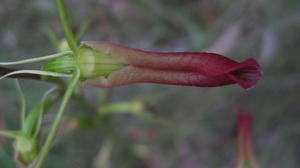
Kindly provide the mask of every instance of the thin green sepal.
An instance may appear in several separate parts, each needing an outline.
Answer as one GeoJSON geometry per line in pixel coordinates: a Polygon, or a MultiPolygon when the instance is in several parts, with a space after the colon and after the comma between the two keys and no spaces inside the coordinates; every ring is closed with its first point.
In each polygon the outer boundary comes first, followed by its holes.
{"type": "Polygon", "coordinates": [[[23,90],[22,89],[19,83],[18,79],[15,79],[15,81],[16,87],[20,97],[21,111],[20,117],[21,123],[21,128],[25,127],[24,126],[25,121],[26,109],[26,101],[23,90]]]}
{"type": "Polygon", "coordinates": [[[7,62],[0,62],[0,65],[6,66],[9,65],[16,65],[20,64],[33,63],[37,62],[44,61],[57,58],[69,55],[72,55],[72,52],[70,51],[66,51],[64,52],[58,53],[46,56],[44,56],[36,58],[32,58],[19,61],[7,62]]]}
{"type": "Polygon", "coordinates": [[[58,88],[56,87],[49,89],[43,96],[41,103],[41,111],[39,111],[39,113],[38,118],[39,116],[37,123],[34,134],[33,135],[33,136],[35,139],[38,135],[40,131],[42,120],[43,114],[47,109],[48,107],[46,105],[46,101],[48,96],[54,92],[57,91],[58,88]]]}

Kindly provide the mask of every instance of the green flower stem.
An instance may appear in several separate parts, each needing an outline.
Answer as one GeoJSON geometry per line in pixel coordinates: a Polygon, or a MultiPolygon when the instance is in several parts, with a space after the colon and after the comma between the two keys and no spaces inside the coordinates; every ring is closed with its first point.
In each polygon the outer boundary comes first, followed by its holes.
{"type": "Polygon", "coordinates": [[[80,70],[77,70],[74,74],[73,78],[68,87],[64,95],[62,102],[60,106],[55,120],[52,126],[49,134],[43,147],[36,163],[35,168],[41,168],[48,154],[53,143],[63,117],[64,112],[74,90],[79,80],[80,74],[80,70]]]}
{"type": "Polygon", "coordinates": [[[74,53],[76,57],[78,56],[77,51],[78,50],[75,37],[72,31],[71,32],[71,27],[68,21],[68,17],[66,12],[65,5],[63,0],[56,0],[56,3],[58,10],[61,21],[61,22],[63,25],[65,36],[67,41],[69,45],[69,46],[74,53]]]}

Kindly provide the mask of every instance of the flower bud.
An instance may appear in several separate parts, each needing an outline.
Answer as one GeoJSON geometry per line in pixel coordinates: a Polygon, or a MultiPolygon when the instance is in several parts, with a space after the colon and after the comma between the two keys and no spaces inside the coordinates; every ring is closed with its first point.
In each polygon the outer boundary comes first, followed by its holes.
{"type": "Polygon", "coordinates": [[[15,149],[16,153],[15,158],[20,164],[24,165],[28,165],[32,163],[36,158],[38,156],[39,148],[39,144],[37,139],[31,138],[27,138],[21,137],[23,138],[18,138],[15,143],[15,149]]]}
{"type": "Polygon", "coordinates": [[[247,113],[242,111],[238,111],[237,115],[238,117],[237,125],[238,143],[238,159],[237,168],[257,168],[257,166],[253,151],[252,140],[252,119],[251,115],[247,113]]]}
{"type": "Polygon", "coordinates": [[[61,40],[58,46],[58,50],[59,52],[70,51],[71,50],[66,40],[67,39],[62,39],[64,40],[61,40]]]}

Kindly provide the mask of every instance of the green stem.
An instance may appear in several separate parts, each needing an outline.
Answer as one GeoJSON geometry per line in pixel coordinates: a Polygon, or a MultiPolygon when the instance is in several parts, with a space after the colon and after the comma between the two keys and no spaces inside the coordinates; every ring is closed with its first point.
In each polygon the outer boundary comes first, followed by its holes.
{"type": "Polygon", "coordinates": [[[68,17],[66,12],[65,5],[63,0],[56,0],[56,3],[58,10],[61,21],[61,22],[63,25],[65,36],[69,46],[74,53],[77,58],[77,46],[75,37],[72,31],[71,32],[71,27],[68,21],[68,17]]]}
{"type": "Polygon", "coordinates": [[[58,111],[57,115],[49,133],[49,134],[43,147],[36,163],[35,168],[41,168],[47,156],[54,141],[55,137],[57,133],[66,107],[75,88],[77,83],[78,83],[80,75],[80,70],[77,70],[74,75],[72,80],[67,88],[66,92],[65,93],[61,104],[58,111]]]}

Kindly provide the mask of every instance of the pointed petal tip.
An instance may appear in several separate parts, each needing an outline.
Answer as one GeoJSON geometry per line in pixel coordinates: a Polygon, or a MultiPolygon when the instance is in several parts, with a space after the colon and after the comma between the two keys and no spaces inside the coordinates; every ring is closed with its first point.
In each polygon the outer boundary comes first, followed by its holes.
{"type": "Polygon", "coordinates": [[[234,81],[238,84],[243,88],[248,89],[252,88],[253,86],[257,84],[257,83],[261,78],[263,74],[262,70],[258,62],[254,59],[248,59],[231,69],[227,72],[228,77],[234,81]]]}

